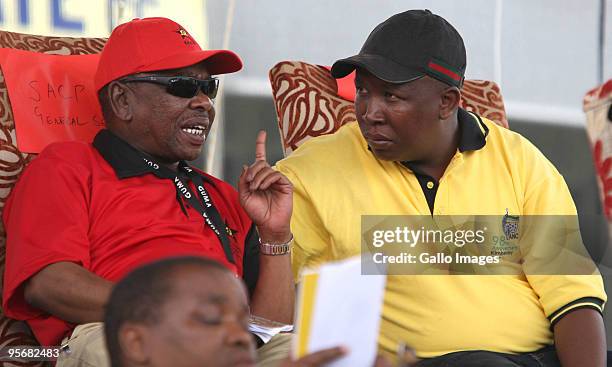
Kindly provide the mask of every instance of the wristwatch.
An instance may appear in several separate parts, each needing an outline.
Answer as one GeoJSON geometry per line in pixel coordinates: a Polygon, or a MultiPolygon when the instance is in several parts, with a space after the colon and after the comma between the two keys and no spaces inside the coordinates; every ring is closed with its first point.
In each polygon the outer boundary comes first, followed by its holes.
{"type": "Polygon", "coordinates": [[[289,241],[279,244],[262,243],[260,238],[260,249],[261,253],[265,255],[276,256],[285,255],[290,253],[292,247],[293,239],[293,234],[289,240],[289,241]]]}

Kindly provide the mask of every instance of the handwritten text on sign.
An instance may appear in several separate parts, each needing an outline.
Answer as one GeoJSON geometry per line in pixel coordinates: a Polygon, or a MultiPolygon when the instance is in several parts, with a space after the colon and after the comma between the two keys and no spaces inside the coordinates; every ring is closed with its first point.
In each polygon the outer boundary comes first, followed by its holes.
{"type": "Polygon", "coordinates": [[[0,62],[6,83],[14,117],[17,139],[17,146],[21,152],[37,153],[50,143],[61,141],[80,141],[91,142],[96,133],[103,127],[104,123],[93,81],[99,55],[74,55],[68,56],[50,55],[11,49],[0,49],[0,62]]]}

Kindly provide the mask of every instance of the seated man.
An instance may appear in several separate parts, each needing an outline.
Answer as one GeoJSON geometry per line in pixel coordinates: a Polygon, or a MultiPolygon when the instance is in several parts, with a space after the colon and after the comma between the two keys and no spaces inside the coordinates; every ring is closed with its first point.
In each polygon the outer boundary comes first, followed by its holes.
{"type": "MultiPolygon", "coordinates": [[[[331,260],[360,254],[362,215],[497,215],[576,215],[576,210],[565,182],[553,165],[525,138],[490,121],[458,107],[466,64],[466,53],[462,37],[447,21],[427,10],[412,10],[392,16],[373,30],[358,55],[337,61],[330,71],[335,78],[343,77],[356,70],[355,122],[346,124],[334,134],[309,140],[276,166],[294,183],[294,209],[291,226],[295,236],[293,263],[295,271],[331,260]]],[[[406,343],[415,349],[422,366],[558,366],[560,360],[563,366],[604,366],[606,343],[601,313],[606,297],[600,275],[545,275],[526,272],[518,275],[389,275],[379,340],[382,351],[392,354],[400,343],[406,343]]]]}
{"type": "Polygon", "coordinates": [[[192,255],[207,257],[219,261],[248,284],[251,312],[258,316],[284,323],[292,322],[294,297],[289,254],[291,238],[289,224],[292,208],[292,186],[285,177],[271,169],[265,160],[265,134],[260,134],[256,146],[256,162],[240,176],[239,195],[230,185],[193,168],[184,161],[197,159],[215,117],[214,100],[219,82],[212,75],[238,71],[243,64],[236,54],[225,50],[203,50],[183,27],[167,18],[134,19],[119,26],[112,33],[101,55],[95,81],[106,124],[91,144],[68,142],[51,144],[29,165],[16,185],[4,209],[4,221],[7,234],[6,270],[4,279],[3,306],[7,316],[27,321],[41,345],[53,346],[65,342],[72,353],[58,364],[107,366],[101,321],[113,284],[128,272],[142,264],[171,256],[192,255]]]}
{"type": "MultiPolygon", "coordinates": [[[[109,299],[104,320],[106,340],[112,367],[151,366],[193,367],[200,366],[230,367],[255,365],[255,348],[253,340],[247,329],[249,309],[245,287],[227,268],[211,260],[193,257],[180,257],[158,261],[135,270],[120,281],[114,288],[109,299]]],[[[345,352],[339,347],[328,349],[311,354],[296,361],[285,360],[280,366],[320,366],[337,358],[345,352]]],[[[378,366],[387,366],[380,361],[378,366]]]]}

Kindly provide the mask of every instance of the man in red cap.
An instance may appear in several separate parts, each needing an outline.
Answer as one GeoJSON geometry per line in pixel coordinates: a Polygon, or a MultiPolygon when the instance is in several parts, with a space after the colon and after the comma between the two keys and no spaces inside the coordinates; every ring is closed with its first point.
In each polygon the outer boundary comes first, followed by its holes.
{"type": "MultiPolygon", "coordinates": [[[[238,71],[243,67],[238,55],[226,50],[203,50],[182,26],[166,18],[134,19],[119,26],[112,33],[101,55],[94,81],[107,125],[90,144],[72,142],[51,144],[28,166],[7,202],[3,217],[7,232],[6,268],[3,293],[3,306],[7,316],[27,321],[39,342],[45,346],[65,345],[58,365],[106,366],[108,362],[103,342],[102,324],[104,308],[114,283],[140,265],[164,258],[181,255],[203,256],[218,261],[247,283],[252,315],[290,325],[293,314],[294,291],[290,267],[291,234],[289,224],[292,208],[292,186],[283,175],[272,170],[265,160],[265,132],[257,137],[255,160],[240,176],[238,193],[228,184],[189,166],[186,161],[194,160],[200,152],[215,117],[214,101],[219,82],[213,75],[238,71]]],[[[260,349],[276,352],[273,341],[260,349]]]]}

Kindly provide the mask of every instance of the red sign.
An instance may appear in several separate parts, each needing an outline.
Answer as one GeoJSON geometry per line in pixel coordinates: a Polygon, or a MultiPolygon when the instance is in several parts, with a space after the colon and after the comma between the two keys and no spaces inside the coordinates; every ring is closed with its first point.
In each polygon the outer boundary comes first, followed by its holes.
{"type": "MultiPolygon", "coordinates": [[[[355,89],[355,77],[356,73],[354,71],[342,78],[336,79],[337,86],[338,96],[346,100],[353,102],[355,99],[356,92],[355,89]]],[[[327,66],[322,66],[327,69],[331,71],[331,67],[327,66]]]]}
{"type": "Polygon", "coordinates": [[[38,153],[50,143],[62,141],[80,141],[91,142],[96,133],[105,125],[93,83],[95,72],[99,58],[99,54],[85,55],[51,55],[12,49],[0,49],[0,61],[6,84],[15,122],[17,146],[20,151],[28,153],[38,153]]]}

